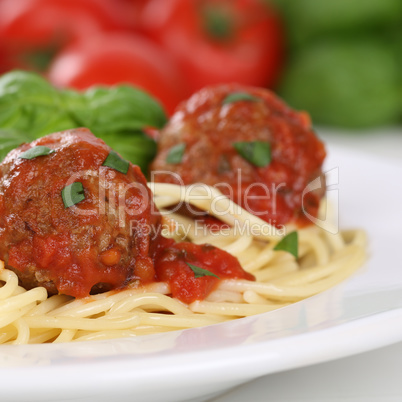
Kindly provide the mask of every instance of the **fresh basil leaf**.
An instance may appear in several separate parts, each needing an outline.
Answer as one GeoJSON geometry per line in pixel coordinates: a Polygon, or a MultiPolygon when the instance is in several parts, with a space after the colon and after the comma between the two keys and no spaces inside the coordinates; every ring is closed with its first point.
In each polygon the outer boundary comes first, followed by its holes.
{"type": "Polygon", "coordinates": [[[285,251],[291,254],[296,258],[298,258],[298,235],[297,231],[294,231],[285,236],[274,248],[274,250],[279,251],[285,251]]]}
{"type": "Polygon", "coordinates": [[[97,87],[88,90],[80,96],[75,96],[73,91],[64,91],[64,99],[67,110],[79,126],[88,127],[96,136],[100,133],[116,133],[141,130],[147,127],[162,128],[166,122],[166,116],[162,108],[158,102],[141,90],[127,86],[118,86],[110,88],[97,87]]]}
{"type": "Polygon", "coordinates": [[[58,91],[49,84],[45,79],[38,75],[30,72],[18,71],[14,71],[0,76],[0,129],[13,129],[30,134],[34,139],[54,132],[76,127],[63,106],[61,97],[58,91]]]}
{"type": "Polygon", "coordinates": [[[181,143],[179,144],[174,146],[170,149],[168,154],[166,158],[166,162],[172,164],[177,164],[181,163],[186,147],[186,143],[181,143]]]}
{"type": "Polygon", "coordinates": [[[262,101],[261,100],[261,99],[248,93],[244,92],[235,92],[226,96],[222,102],[223,105],[241,101],[254,102],[262,101]]]}
{"type": "MultiPolygon", "coordinates": [[[[81,127],[86,127],[103,140],[124,158],[139,166],[145,174],[149,165],[156,154],[156,142],[142,133],[143,129],[147,127],[162,128],[166,122],[166,115],[158,102],[141,90],[128,86],[118,86],[110,88],[94,88],[82,93],[71,90],[58,90],[51,85],[42,77],[34,73],[21,71],[13,71],[0,77],[0,130],[13,130],[24,133],[29,133],[29,137],[18,142],[12,141],[17,146],[24,142],[29,142],[41,136],[60,131],[81,127]]],[[[11,149],[8,145],[1,149],[2,139],[0,137],[0,155],[4,157],[11,149]]]]}
{"type": "Polygon", "coordinates": [[[187,262],[186,263],[194,273],[195,278],[198,278],[206,276],[212,276],[217,278],[220,279],[217,275],[213,273],[208,270],[201,268],[187,262]]]}
{"type": "Polygon", "coordinates": [[[112,148],[125,159],[140,167],[143,173],[146,174],[148,170],[149,165],[156,155],[157,150],[157,146],[155,141],[143,133],[141,132],[134,132],[130,133],[108,134],[101,133],[97,135],[102,139],[112,148]]]}
{"type": "Polygon", "coordinates": [[[84,200],[85,198],[84,190],[83,186],[81,182],[75,182],[63,188],[61,193],[63,201],[65,208],[68,208],[84,200]]]}
{"type": "Polygon", "coordinates": [[[20,155],[19,154],[19,158],[26,159],[33,159],[40,156],[45,156],[55,152],[55,151],[45,146],[36,146],[24,152],[20,155]]]}
{"type": "Polygon", "coordinates": [[[24,143],[30,142],[35,138],[25,133],[21,132],[17,130],[9,129],[0,129],[0,163],[4,159],[9,152],[24,143]]]}
{"type": "Polygon", "coordinates": [[[129,167],[129,162],[126,160],[121,158],[115,151],[111,150],[107,157],[103,163],[103,166],[106,166],[114,169],[122,173],[127,174],[129,167]]]}
{"type": "Polygon", "coordinates": [[[268,166],[271,161],[271,148],[269,143],[260,141],[252,141],[250,142],[235,142],[233,145],[237,152],[246,160],[252,164],[258,167],[264,167],[268,166]]]}
{"type": "Polygon", "coordinates": [[[81,95],[73,91],[63,91],[63,98],[69,113],[76,122],[76,127],[82,126],[87,127],[97,136],[102,139],[125,159],[140,167],[143,173],[147,173],[149,165],[156,155],[157,149],[156,142],[141,131],[145,128],[150,127],[162,128],[166,122],[166,115],[158,102],[141,90],[127,86],[109,88],[92,88],[81,95]]]}

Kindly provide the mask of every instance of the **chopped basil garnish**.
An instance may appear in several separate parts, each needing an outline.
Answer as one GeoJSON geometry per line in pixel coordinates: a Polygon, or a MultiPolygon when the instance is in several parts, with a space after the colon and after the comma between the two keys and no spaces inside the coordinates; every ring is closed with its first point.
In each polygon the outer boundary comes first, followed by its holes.
{"type": "Polygon", "coordinates": [[[244,92],[235,92],[226,96],[222,103],[223,105],[228,104],[240,101],[255,102],[257,102],[261,100],[261,99],[248,93],[244,92]]]}
{"type": "Polygon", "coordinates": [[[107,157],[103,163],[103,166],[106,166],[114,169],[122,173],[127,174],[129,167],[129,162],[126,160],[121,158],[115,151],[111,150],[107,157]]]}
{"type": "Polygon", "coordinates": [[[168,163],[173,164],[177,164],[181,163],[184,153],[186,147],[186,143],[180,143],[180,144],[173,146],[170,150],[167,156],[166,161],[168,163]]]}
{"type": "Polygon", "coordinates": [[[269,143],[260,141],[252,141],[250,142],[236,142],[233,144],[235,149],[243,158],[252,164],[258,167],[264,167],[268,165],[271,161],[271,148],[269,143]]]}
{"type": "Polygon", "coordinates": [[[19,158],[26,159],[31,159],[35,158],[39,156],[45,156],[55,152],[55,151],[45,146],[36,146],[22,153],[19,157],[19,158]]]}
{"type": "Polygon", "coordinates": [[[65,208],[68,208],[84,200],[85,198],[84,190],[83,186],[81,182],[75,182],[63,188],[61,193],[63,201],[65,208]]]}
{"type": "Polygon", "coordinates": [[[196,279],[197,278],[198,278],[206,276],[212,276],[217,278],[220,279],[218,276],[211,272],[205,269],[203,269],[187,262],[186,263],[194,273],[196,279]]]}
{"type": "Polygon", "coordinates": [[[294,231],[285,236],[274,248],[274,250],[279,251],[285,251],[291,254],[296,258],[298,258],[298,235],[297,231],[294,231]]]}

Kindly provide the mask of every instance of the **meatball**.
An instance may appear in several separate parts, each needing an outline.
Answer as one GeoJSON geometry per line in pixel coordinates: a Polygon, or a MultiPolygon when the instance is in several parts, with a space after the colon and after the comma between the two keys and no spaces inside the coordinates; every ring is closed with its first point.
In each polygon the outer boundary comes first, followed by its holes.
{"type": "Polygon", "coordinates": [[[152,165],[152,179],[157,182],[188,184],[200,182],[214,186],[249,211],[277,227],[292,221],[301,224],[309,223],[304,213],[317,216],[319,202],[325,191],[324,186],[318,191],[308,191],[307,185],[313,180],[322,175],[321,169],[325,154],[324,146],[312,130],[309,117],[306,113],[294,111],[269,90],[232,84],[205,88],[180,105],[165,128],[160,133],[157,156],[152,165]],[[253,152],[257,152],[254,156],[259,156],[260,160],[253,160],[253,152]],[[246,155],[252,151],[251,158],[246,155]]]}
{"type": "Polygon", "coordinates": [[[103,142],[86,129],[75,129],[46,136],[29,144],[25,144],[10,152],[0,166],[0,258],[4,260],[7,267],[18,274],[21,284],[27,289],[37,286],[44,286],[50,294],[60,293],[82,298],[92,293],[123,287],[136,279],[145,282],[154,280],[155,274],[153,262],[149,255],[149,247],[154,228],[160,226],[160,216],[154,207],[151,194],[147,186],[146,180],[139,168],[123,160],[103,142]],[[36,147],[46,147],[42,155],[27,159],[25,152],[36,147]],[[111,155],[128,168],[127,172],[105,161],[111,155]]]}

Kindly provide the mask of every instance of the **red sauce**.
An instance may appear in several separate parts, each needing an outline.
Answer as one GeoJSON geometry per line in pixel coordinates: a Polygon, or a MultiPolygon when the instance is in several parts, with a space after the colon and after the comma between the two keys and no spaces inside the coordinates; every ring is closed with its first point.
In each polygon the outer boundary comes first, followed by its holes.
{"type": "Polygon", "coordinates": [[[160,225],[160,215],[152,212],[152,197],[145,179],[138,166],[130,165],[127,175],[102,165],[110,151],[109,147],[86,129],[76,129],[44,137],[30,144],[25,144],[10,153],[0,166],[0,258],[19,275],[20,281],[27,289],[37,286],[44,286],[50,294],[61,293],[77,297],[86,297],[89,293],[124,287],[137,277],[154,278],[155,273],[149,253],[150,236],[149,227],[160,225]],[[61,192],[71,180],[82,183],[86,199],[71,207],[64,207],[61,192]],[[51,148],[54,152],[46,156],[40,156],[30,160],[18,158],[22,152],[39,145],[51,148]],[[116,206],[124,207],[116,216],[116,206]],[[119,189],[126,190],[123,196],[119,189]]]}
{"type": "MultiPolygon", "coordinates": [[[[11,152],[0,166],[0,258],[17,273],[24,287],[45,286],[50,293],[62,293],[76,297],[88,296],[92,292],[123,288],[136,279],[141,283],[165,281],[170,284],[172,296],[186,303],[203,299],[219,284],[219,279],[212,276],[196,277],[188,263],[211,272],[221,279],[232,278],[254,280],[253,276],[244,271],[235,257],[213,246],[179,243],[153,235],[160,232],[161,218],[155,207],[144,177],[138,167],[131,165],[126,175],[102,165],[111,148],[84,129],[78,129],[45,137],[11,152]],[[79,210],[97,210],[93,215],[75,214],[75,208],[65,208],[60,193],[75,172],[85,188],[85,200],[79,203],[79,210]],[[36,145],[45,145],[56,152],[27,161],[18,157],[23,152],[36,145]],[[107,210],[102,212],[101,203],[107,198],[107,205],[122,205],[130,211],[124,215],[123,224],[115,219],[115,213],[107,210]],[[116,189],[106,197],[100,194],[99,172],[114,174],[105,184],[116,189]],[[121,184],[128,189],[123,198],[117,189],[121,184]],[[88,171],[96,172],[95,176],[86,175],[88,171]],[[136,225],[131,232],[132,221],[136,225]]],[[[303,193],[308,183],[321,174],[321,167],[325,154],[324,146],[313,133],[308,115],[290,109],[270,91],[234,85],[203,89],[181,106],[161,134],[158,155],[153,165],[153,171],[162,170],[177,173],[184,184],[202,182],[211,185],[222,183],[230,186],[219,186],[220,190],[242,206],[274,225],[280,225],[293,220],[304,225],[308,222],[302,211],[303,193]],[[249,163],[238,154],[232,144],[241,141],[267,141],[272,147],[272,161],[268,166],[259,168],[249,163]],[[183,142],[186,147],[181,163],[168,165],[166,159],[171,147],[183,142]],[[259,98],[257,102],[240,101],[228,104],[223,102],[226,96],[236,91],[246,92],[259,98]],[[265,195],[262,183],[271,192],[270,197],[256,198],[265,195]]],[[[316,216],[322,192],[309,192],[304,198],[304,207],[309,214],[316,216]]],[[[226,226],[218,219],[205,215],[198,218],[208,226],[220,229],[226,226]]],[[[157,174],[154,181],[175,182],[171,175],[157,174]]]]}
{"type": "Polygon", "coordinates": [[[303,196],[304,191],[309,182],[322,175],[321,168],[325,155],[324,146],[312,130],[309,116],[305,113],[293,110],[271,92],[265,89],[249,87],[234,84],[206,88],[195,94],[186,102],[182,103],[167,125],[161,132],[158,144],[158,154],[152,165],[154,181],[182,184],[203,183],[214,186],[250,212],[277,226],[293,221],[303,225],[310,223],[303,212],[302,205],[308,214],[317,217],[319,202],[325,191],[324,185],[319,191],[310,192],[303,196]],[[270,143],[272,153],[272,161],[265,167],[257,167],[241,157],[233,146],[234,142],[250,142],[262,141],[270,143]],[[181,163],[173,164],[167,162],[167,157],[172,147],[180,143],[185,145],[185,151],[181,163]],[[240,101],[224,104],[225,97],[236,92],[244,92],[256,97],[258,101],[240,101]]]}
{"type": "Polygon", "coordinates": [[[154,253],[156,275],[158,280],[169,283],[171,290],[172,296],[186,303],[190,303],[196,300],[202,300],[215,289],[219,282],[219,279],[227,279],[231,278],[251,280],[255,280],[254,276],[244,271],[236,258],[226,252],[211,245],[198,245],[186,242],[176,243],[173,240],[161,238],[159,245],[154,253]],[[207,276],[196,278],[194,272],[187,264],[188,263],[209,271],[219,277],[207,276]]]}
{"type": "Polygon", "coordinates": [[[196,278],[186,262],[211,271],[221,278],[240,278],[253,280],[253,276],[244,272],[236,258],[223,251],[211,246],[200,246],[188,243],[177,243],[156,235],[161,229],[161,217],[153,203],[150,191],[138,166],[129,165],[127,175],[102,165],[111,149],[85,129],[77,129],[44,137],[30,144],[25,144],[10,153],[0,166],[0,258],[18,275],[23,286],[28,289],[37,286],[44,286],[50,294],[60,293],[80,298],[95,292],[124,288],[137,279],[142,284],[163,280],[170,284],[173,296],[184,302],[202,299],[215,288],[219,280],[210,276],[196,278]],[[61,194],[72,174],[77,174],[77,181],[82,183],[86,198],[73,207],[65,208],[61,194]],[[39,145],[50,147],[55,152],[29,160],[19,158],[20,153],[39,145]],[[116,218],[116,209],[110,205],[126,207],[121,221],[116,218]],[[101,171],[106,182],[101,185],[101,171]],[[128,189],[122,196],[121,188],[128,189]],[[89,215],[80,212],[92,211],[89,215]],[[111,191],[101,191],[105,187],[111,191]]]}

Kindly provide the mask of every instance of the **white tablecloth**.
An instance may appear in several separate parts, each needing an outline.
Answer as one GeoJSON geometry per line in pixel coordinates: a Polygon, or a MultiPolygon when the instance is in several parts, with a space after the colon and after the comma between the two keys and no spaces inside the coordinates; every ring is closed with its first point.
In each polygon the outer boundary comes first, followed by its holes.
{"type": "Polygon", "coordinates": [[[397,344],[363,354],[309,367],[298,369],[263,377],[233,390],[211,401],[216,402],[335,402],[402,402],[402,343],[397,344]]]}

